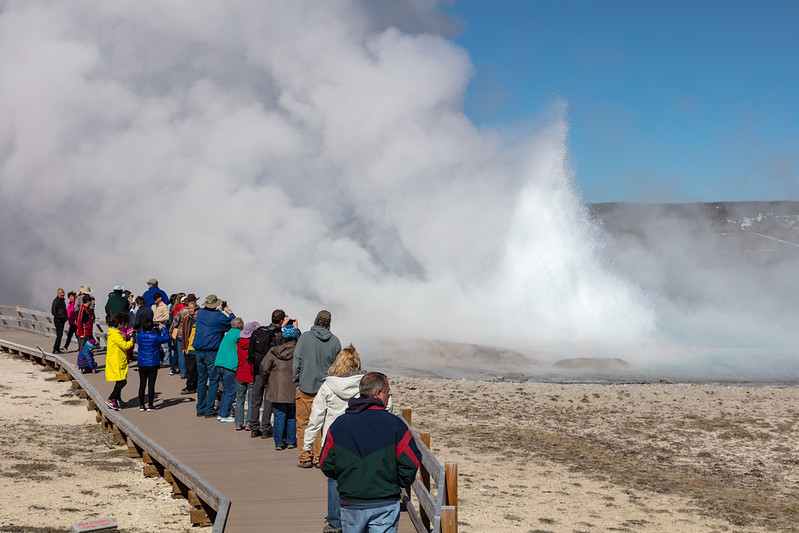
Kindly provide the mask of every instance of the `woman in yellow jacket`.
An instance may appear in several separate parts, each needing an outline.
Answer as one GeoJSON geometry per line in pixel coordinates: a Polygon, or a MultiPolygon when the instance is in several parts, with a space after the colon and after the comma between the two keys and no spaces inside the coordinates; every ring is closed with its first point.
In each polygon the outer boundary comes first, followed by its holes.
{"type": "Polygon", "coordinates": [[[115,382],[114,388],[106,403],[112,409],[119,410],[121,403],[121,391],[127,383],[128,360],[127,352],[133,345],[134,341],[123,335],[119,328],[126,328],[129,318],[128,314],[120,311],[107,321],[109,328],[107,338],[107,349],[105,369],[106,380],[115,382]]]}

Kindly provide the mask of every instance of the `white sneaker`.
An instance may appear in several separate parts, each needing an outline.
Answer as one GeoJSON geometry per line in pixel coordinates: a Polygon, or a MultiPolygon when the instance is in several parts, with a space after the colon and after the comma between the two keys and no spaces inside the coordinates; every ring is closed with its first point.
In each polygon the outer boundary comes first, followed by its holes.
{"type": "Polygon", "coordinates": [[[219,422],[226,423],[231,423],[235,422],[235,418],[231,416],[229,417],[220,417],[218,418],[219,422]]]}

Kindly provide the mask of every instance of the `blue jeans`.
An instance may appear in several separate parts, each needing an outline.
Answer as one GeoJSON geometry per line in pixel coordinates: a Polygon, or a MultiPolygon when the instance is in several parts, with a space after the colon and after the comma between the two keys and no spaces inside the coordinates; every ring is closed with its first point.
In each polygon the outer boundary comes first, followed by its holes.
{"type": "Polygon", "coordinates": [[[236,388],[235,371],[222,367],[216,367],[219,375],[220,381],[222,382],[224,389],[220,402],[218,412],[220,417],[230,417],[233,404],[233,402],[236,396],[236,388]]]}
{"type": "Polygon", "coordinates": [[[293,403],[272,403],[274,417],[273,424],[273,435],[276,446],[282,446],[288,444],[297,444],[296,413],[296,405],[293,403]]]}
{"type": "Polygon", "coordinates": [[[180,351],[180,339],[171,339],[169,342],[169,349],[170,347],[169,358],[170,370],[174,373],[179,372],[178,354],[180,351]]]}
{"type": "Polygon", "coordinates": [[[216,393],[218,385],[218,373],[214,363],[217,351],[201,351],[197,350],[195,353],[197,364],[198,379],[197,390],[197,403],[196,410],[197,414],[215,414],[214,406],[216,393]]]}
{"type": "Polygon", "coordinates": [[[368,509],[354,509],[346,507],[341,507],[341,519],[343,531],[347,533],[393,533],[397,532],[398,528],[400,509],[400,502],[399,501],[380,507],[368,509]]]}
{"type": "Polygon", "coordinates": [[[178,360],[178,369],[181,376],[187,376],[186,358],[186,354],[182,351],[182,339],[179,338],[175,340],[177,350],[178,360]]]}
{"type": "Polygon", "coordinates": [[[236,426],[243,426],[245,420],[249,423],[252,405],[252,383],[243,383],[236,380],[237,386],[236,393],[235,422],[236,426]],[[245,418],[244,407],[245,399],[246,397],[247,410],[245,418]]]}
{"type": "Polygon", "coordinates": [[[170,359],[171,347],[171,341],[160,344],[160,355],[161,359],[160,363],[163,365],[169,364],[170,359]]]}
{"type": "Polygon", "coordinates": [[[337,487],[337,481],[331,478],[327,478],[327,503],[328,513],[326,517],[328,524],[338,529],[342,529],[340,499],[337,487]]]}

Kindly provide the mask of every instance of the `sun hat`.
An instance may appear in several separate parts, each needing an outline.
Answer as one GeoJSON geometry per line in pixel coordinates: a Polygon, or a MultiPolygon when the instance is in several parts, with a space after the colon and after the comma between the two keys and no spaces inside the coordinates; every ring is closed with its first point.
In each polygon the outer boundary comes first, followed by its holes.
{"type": "Polygon", "coordinates": [[[250,338],[252,334],[255,330],[261,326],[259,322],[253,321],[245,324],[240,335],[240,338],[250,338]]]}
{"type": "Polygon", "coordinates": [[[283,339],[297,338],[298,332],[296,328],[292,324],[288,324],[282,328],[281,332],[283,339]]]}
{"type": "Polygon", "coordinates": [[[190,293],[182,299],[182,303],[187,304],[191,302],[195,302],[197,301],[197,297],[194,293],[190,293]]]}
{"type": "Polygon", "coordinates": [[[113,289],[115,291],[124,291],[124,287],[120,285],[115,285],[113,289]]]}
{"type": "Polygon", "coordinates": [[[218,308],[221,304],[221,299],[214,294],[209,294],[206,298],[203,304],[203,308],[214,309],[218,308]]]}

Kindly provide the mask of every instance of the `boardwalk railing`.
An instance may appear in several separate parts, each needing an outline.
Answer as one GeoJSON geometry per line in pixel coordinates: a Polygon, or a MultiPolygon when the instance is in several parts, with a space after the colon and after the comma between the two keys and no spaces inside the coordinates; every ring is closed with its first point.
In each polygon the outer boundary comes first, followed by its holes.
{"type": "Polygon", "coordinates": [[[419,474],[411,487],[405,490],[402,498],[409,516],[417,532],[450,533],[457,533],[457,486],[458,468],[457,463],[447,462],[444,468],[430,450],[430,433],[417,433],[412,426],[412,409],[402,409],[402,417],[410,430],[422,455],[422,463],[419,470],[419,474]],[[413,505],[410,497],[411,489],[416,497],[419,509],[413,505]],[[437,489],[435,497],[431,492],[431,480],[435,483],[437,489]]]}
{"type": "Polygon", "coordinates": [[[191,511],[191,522],[197,525],[213,523],[212,533],[223,533],[230,508],[230,500],[207,481],[115,411],[107,408],[102,396],[88,381],[77,368],[60,355],[45,353],[41,350],[0,339],[0,351],[29,359],[35,364],[58,370],[57,381],[72,381],[73,387],[80,390],[80,395],[88,401],[87,409],[97,411],[97,420],[111,433],[114,444],[127,445],[129,457],[141,457],[144,464],[143,471],[145,476],[160,475],[173,486],[172,496],[187,498],[193,507],[191,511]]]}
{"type": "MultiPolygon", "coordinates": [[[[16,306],[10,306],[0,305],[0,325],[15,328],[50,337],[56,337],[56,329],[50,313],[16,306]]],[[[101,346],[105,346],[107,337],[107,326],[104,320],[99,319],[95,321],[93,335],[99,342],[101,346]]],[[[64,331],[64,335],[66,335],[69,327],[67,322],[64,331]]]]}
{"type": "MultiPolygon", "coordinates": [[[[144,475],[160,475],[173,484],[173,495],[186,497],[198,508],[192,514],[192,523],[202,523],[204,517],[213,522],[213,533],[223,532],[231,501],[195,472],[173,456],[115,411],[107,408],[100,393],[90,385],[77,368],[62,357],[0,339],[0,350],[31,359],[35,363],[57,369],[64,380],[69,379],[88,396],[90,409],[96,409],[98,422],[111,432],[119,444],[127,444],[130,457],[139,456],[145,462],[144,475]]],[[[410,409],[402,409],[402,417],[409,428],[422,455],[419,473],[412,486],[403,491],[402,501],[417,532],[442,533],[457,533],[457,491],[458,463],[449,462],[442,466],[430,449],[430,433],[416,433],[412,426],[412,413],[410,409]],[[416,505],[412,501],[411,494],[415,495],[416,505]],[[435,484],[435,495],[430,491],[435,484]]],[[[20,307],[0,305],[0,325],[51,337],[57,336],[50,313],[20,307]]],[[[108,328],[103,320],[96,320],[93,334],[105,347],[108,328]]]]}

